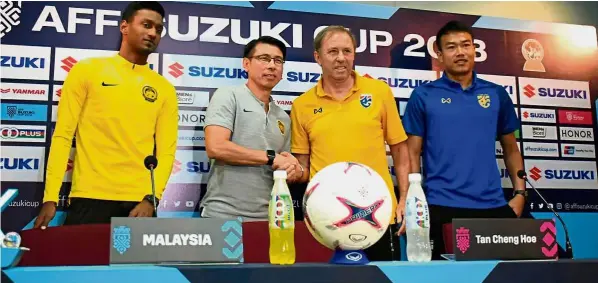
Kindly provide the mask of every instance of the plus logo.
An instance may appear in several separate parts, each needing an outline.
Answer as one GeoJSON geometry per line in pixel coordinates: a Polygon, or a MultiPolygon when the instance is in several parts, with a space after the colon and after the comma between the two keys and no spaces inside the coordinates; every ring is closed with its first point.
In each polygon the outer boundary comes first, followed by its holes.
{"type": "Polygon", "coordinates": [[[541,172],[543,172],[540,169],[534,166],[533,168],[529,170],[530,174],[530,176],[534,181],[538,181],[541,177],[542,178],[541,172]]]}
{"type": "Polygon", "coordinates": [[[60,61],[64,64],[60,67],[67,72],[71,72],[70,71],[73,67],[78,61],[72,57],[70,56],[60,61]]]}
{"type": "Polygon", "coordinates": [[[184,73],[181,71],[185,68],[180,64],[181,63],[175,62],[168,67],[170,71],[168,73],[175,78],[177,78],[183,75],[184,73]]]}
{"type": "Polygon", "coordinates": [[[534,87],[528,84],[523,88],[524,90],[524,95],[528,96],[527,97],[531,98],[536,95],[534,87]]]}
{"type": "Polygon", "coordinates": [[[173,165],[172,172],[170,172],[174,175],[181,171],[181,167],[182,163],[179,160],[175,159],[173,165]]]}
{"type": "Polygon", "coordinates": [[[529,118],[529,114],[526,110],[523,114],[524,119],[525,118],[529,118]]]}

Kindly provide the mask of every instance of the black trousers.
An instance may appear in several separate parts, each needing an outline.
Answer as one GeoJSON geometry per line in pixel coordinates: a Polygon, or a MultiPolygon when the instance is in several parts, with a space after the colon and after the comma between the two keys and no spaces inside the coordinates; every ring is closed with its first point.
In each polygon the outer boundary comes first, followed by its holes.
{"type": "Polygon", "coordinates": [[[128,217],[130,212],[140,203],[138,202],[104,200],[83,198],[70,198],[68,207],[66,209],[67,215],[63,225],[96,224],[109,224],[111,221],[111,217],[128,217]]]}
{"type": "Polygon", "coordinates": [[[451,223],[453,218],[517,218],[517,216],[510,206],[506,205],[501,207],[489,209],[479,209],[457,208],[434,205],[429,205],[430,221],[430,237],[432,248],[432,260],[442,260],[441,254],[446,254],[445,245],[443,235],[443,225],[447,223],[451,223]]]}
{"type": "Polygon", "coordinates": [[[397,224],[390,224],[387,230],[382,236],[375,244],[364,250],[364,252],[370,261],[401,261],[401,249],[400,244],[399,237],[396,233],[399,227],[397,224]]]}

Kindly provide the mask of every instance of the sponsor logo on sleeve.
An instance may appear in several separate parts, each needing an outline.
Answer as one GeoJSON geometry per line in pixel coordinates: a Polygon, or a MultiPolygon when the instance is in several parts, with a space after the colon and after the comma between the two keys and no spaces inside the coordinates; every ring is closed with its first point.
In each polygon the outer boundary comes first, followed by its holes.
{"type": "Polygon", "coordinates": [[[591,107],[590,99],[589,84],[588,82],[578,81],[573,81],[546,79],[519,77],[519,91],[521,95],[521,99],[520,103],[523,105],[534,105],[551,106],[558,105],[564,107],[587,108],[591,107]]]}
{"type": "Polygon", "coordinates": [[[556,123],[556,119],[555,110],[543,109],[521,108],[521,122],[528,122],[549,123],[556,123]]]}
{"type": "Polygon", "coordinates": [[[596,161],[571,161],[549,160],[543,160],[525,159],[525,165],[529,177],[534,181],[537,188],[556,189],[598,189],[596,177],[597,175],[596,161]]]}
{"type": "Polygon", "coordinates": [[[564,110],[560,109],[558,112],[559,124],[584,125],[593,125],[592,113],[589,111],[584,111],[564,110]]]}
{"type": "Polygon", "coordinates": [[[561,144],[561,156],[563,157],[580,158],[594,158],[596,157],[595,150],[595,145],[591,144],[561,144]]]}
{"type": "Polygon", "coordinates": [[[2,176],[2,181],[40,182],[44,181],[43,180],[44,171],[45,147],[1,146],[2,156],[0,159],[0,172],[2,176]]]}
{"type": "Polygon", "coordinates": [[[50,59],[51,47],[9,45],[1,44],[2,53],[0,59],[0,70],[3,79],[15,79],[38,80],[49,80],[50,76],[50,59]]]}
{"type": "Polygon", "coordinates": [[[2,83],[0,86],[0,99],[5,100],[18,100],[41,101],[47,101],[48,97],[48,85],[34,84],[8,83],[2,83]]]}

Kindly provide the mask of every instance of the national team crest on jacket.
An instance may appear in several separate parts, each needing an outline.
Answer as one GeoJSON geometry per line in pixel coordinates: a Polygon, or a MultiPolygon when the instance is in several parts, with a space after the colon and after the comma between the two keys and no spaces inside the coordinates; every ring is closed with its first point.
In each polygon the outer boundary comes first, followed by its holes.
{"type": "Polygon", "coordinates": [[[144,86],[142,90],[142,94],[146,101],[151,102],[153,102],[152,103],[156,101],[158,97],[158,93],[157,92],[153,87],[149,86],[144,86]]]}
{"type": "Polygon", "coordinates": [[[277,120],[278,127],[282,135],[286,134],[285,133],[285,126],[283,122],[279,120],[277,120]]]}
{"type": "Polygon", "coordinates": [[[361,105],[365,108],[368,108],[372,103],[372,95],[370,94],[362,94],[360,97],[360,101],[361,105]]]}
{"type": "Polygon", "coordinates": [[[131,246],[131,234],[130,236],[131,229],[127,226],[119,226],[114,228],[112,232],[113,244],[113,248],[115,248],[121,255],[125,253],[131,246]]]}
{"type": "Polygon", "coordinates": [[[490,96],[487,94],[480,94],[476,97],[478,98],[478,102],[482,108],[488,108],[489,107],[491,102],[490,100],[490,96]]]}

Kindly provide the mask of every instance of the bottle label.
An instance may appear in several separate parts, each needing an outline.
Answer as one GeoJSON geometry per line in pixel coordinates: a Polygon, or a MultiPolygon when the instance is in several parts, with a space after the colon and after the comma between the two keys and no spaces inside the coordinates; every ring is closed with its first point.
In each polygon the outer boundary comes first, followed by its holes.
{"type": "Polygon", "coordinates": [[[416,197],[407,199],[406,204],[406,221],[407,219],[406,228],[411,229],[428,228],[430,227],[429,220],[429,214],[428,207],[426,202],[416,197]]]}
{"type": "Polygon", "coordinates": [[[276,195],[271,198],[270,213],[271,213],[270,218],[270,227],[280,229],[289,229],[294,228],[294,217],[293,206],[292,201],[289,195],[276,195]]]}

